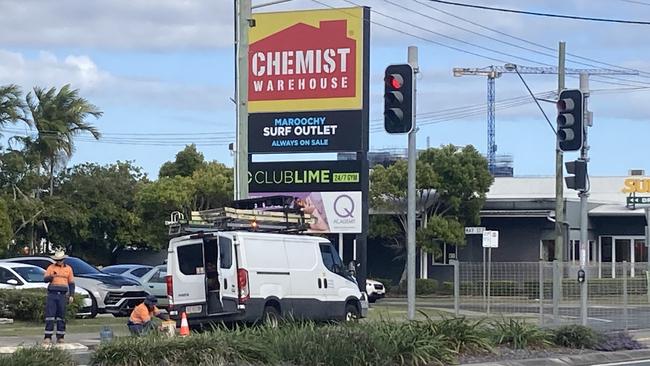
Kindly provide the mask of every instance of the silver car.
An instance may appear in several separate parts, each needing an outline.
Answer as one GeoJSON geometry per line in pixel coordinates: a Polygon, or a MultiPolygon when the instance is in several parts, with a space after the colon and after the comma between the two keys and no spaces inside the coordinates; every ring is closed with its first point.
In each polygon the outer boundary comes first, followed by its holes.
{"type": "MultiPolygon", "coordinates": [[[[133,279],[122,276],[104,273],[81,259],[76,257],[68,257],[63,261],[71,266],[74,274],[76,285],[88,291],[92,296],[92,302],[91,317],[95,316],[99,313],[108,313],[118,316],[128,316],[134,307],[141,303],[148,294],[143,288],[140,283],[133,279]]],[[[50,257],[38,256],[30,256],[26,257],[19,257],[2,260],[5,261],[23,263],[37,266],[45,269],[54,262],[50,257]]]]}
{"type": "Polygon", "coordinates": [[[168,306],[169,302],[167,292],[167,287],[165,278],[167,274],[167,265],[159,265],[153,268],[142,277],[140,281],[147,292],[155,296],[158,300],[158,307],[164,307],[168,306]]]}

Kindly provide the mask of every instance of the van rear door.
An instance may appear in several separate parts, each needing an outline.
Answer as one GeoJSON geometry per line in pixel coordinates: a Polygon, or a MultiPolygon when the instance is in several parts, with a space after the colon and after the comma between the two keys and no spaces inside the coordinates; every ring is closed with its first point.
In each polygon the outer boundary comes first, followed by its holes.
{"type": "Polygon", "coordinates": [[[189,305],[186,309],[188,316],[194,313],[200,313],[204,311],[204,305],[206,301],[205,284],[205,275],[203,259],[203,243],[202,239],[187,239],[179,238],[175,246],[172,243],[173,254],[177,258],[169,263],[173,284],[173,299],[175,305],[189,305]]]}
{"type": "Polygon", "coordinates": [[[226,312],[236,312],[238,303],[237,272],[237,262],[235,258],[235,254],[232,237],[228,235],[221,235],[218,237],[219,255],[219,277],[221,289],[221,296],[223,311],[226,312]]]}

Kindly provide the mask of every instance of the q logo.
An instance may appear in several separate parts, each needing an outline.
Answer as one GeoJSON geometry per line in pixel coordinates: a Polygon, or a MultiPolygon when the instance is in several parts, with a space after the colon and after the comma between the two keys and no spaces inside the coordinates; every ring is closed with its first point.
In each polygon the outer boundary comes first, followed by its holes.
{"type": "Polygon", "coordinates": [[[355,205],[354,200],[349,196],[344,194],[337,197],[334,202],[333,206],[335,214],[341,218],[354,218],[353,213],[354,213],[355,205]]]}

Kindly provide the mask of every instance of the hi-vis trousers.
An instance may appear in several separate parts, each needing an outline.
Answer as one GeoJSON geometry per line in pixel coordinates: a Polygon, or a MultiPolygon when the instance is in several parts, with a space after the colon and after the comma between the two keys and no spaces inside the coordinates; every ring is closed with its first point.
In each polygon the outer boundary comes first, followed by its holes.
{"type": "Polygon", "coordinates": [[[66,305],[68,301],[67,292],[59,291],[48,291],[47,296],[45,314],[45,330],[44,334],[46,339],[51,339],[53,334],[56,334],[56,339],[62,339],[65,335],[65,327],[66,329],[65,319],[66,305]],[[56,332],[54,332],[54,325],[56,321],[56,332]]]}

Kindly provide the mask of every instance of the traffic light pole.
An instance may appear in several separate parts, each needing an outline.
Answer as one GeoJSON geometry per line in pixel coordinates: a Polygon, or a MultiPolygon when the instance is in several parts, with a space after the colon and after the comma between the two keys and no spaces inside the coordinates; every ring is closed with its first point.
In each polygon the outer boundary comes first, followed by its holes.
{"type": "MultiPolygon", "coordinates": [[[[416,97],[417,93],[416,84],[416,79],[414,76],[413,81],[413,89],[412,128],[408,135],[408,167],[407,190],[407,311],[409,320],[415,320],[415,294],[416,290],[415,286],[416,242],[416,164],[417,155],[416,144],[416,135],[417,131],[416,120],[416,97]]],[[[408,46],[408,62],[412,67],[416,75],[419,71],[418,62],[418,49],[414,46],[408,46]]]]}
{"type": "MultiPolygon", "coordinates": [[[[555,191],[555,261],[560,262],[560,271],[553,271],[554,275],[553,282],[553,316],[554,322],[559,323],[559,308],[562,289],[561,283],[563,275],[563,270],[564,244],[563,226],[564,220],[564,210],[563,189],[564,185],[563,178],[563,153],[559,145],[559,139],[556,138],[556,147],[555,156],[556,160],[555,173],[556,182],[555,191]]],[[[565,86],[565,42],[559,42],[558,73],[558,97],[565,86]]]]}
{"type": "MultiPolygon", "coordinates": [[[[587,179],[587,183],[585,189],[580,191],[579,195],[580,199],[580,210],[581,214],[580,225],[580,269],[584,278],[581,284],[581,324],[587,327],[588,313],[588,277],[587,264],[589,252],[588,237],[588,214],[589,180],[587,179]]],[[[591,118],[587,106],[587,102],[589,94],[589,85],[588,74],[582,73],[580,76],[580,89],[584,95],[583,110],[584,121],[582,125],[583,127],[583,141],[580,158],[588,164],[588,152],[589,148],[587,134],[588,128],[591,123],[591,118]]],[[[587,170],[587,177],[588,177],[588,168],[587,170]]]]}

